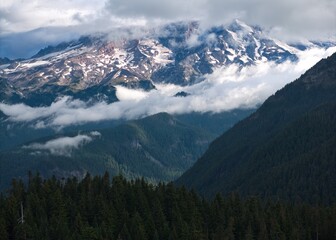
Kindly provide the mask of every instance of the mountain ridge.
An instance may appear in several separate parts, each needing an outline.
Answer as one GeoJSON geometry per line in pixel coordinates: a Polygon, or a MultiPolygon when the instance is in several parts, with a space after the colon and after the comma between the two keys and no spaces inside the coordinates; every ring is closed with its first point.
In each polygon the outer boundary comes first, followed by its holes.
{"type": "Polygon", "coordinates": [[[106,171],[113,175],[117,175],[121,173],[129,179],[133,179],[137,177],[143,177],[153,182],[162,181],[170,181],[183,173],[205,150],[209,143],[215,136],[199,128],[187,125],[167,113],[160,113],[143,119],[130,121],[117,126],[98,130],[81,131],[70,133],[54,135],[30,141],[8,150],[0,151],[0,164],[1,188],[7,187],[13,177],[20,177],[26,179],[28,171],[39,171],[42,176],[49,177],[54,175],[60,178],[74,176],[80,178],[84,177],[86,172],[93,174],[102,174],[106,171]]]}
{"type": "MultiPolygon", "coordinates": [[[[336,98],[336,68],[336,53],[331,56],[322,60],[295,81],[287,85],[266,100],[257,111],[250,116],[236,124],[236,125],[214,141],[206,152],[177,182],[196,189],[207,196],[212,196],[217,192],[227,193],[232,191],[236,191],[244,195],[251,193],[268,197],[280,197],[293,200],[296,196],[306,201],[332,203],[335,199],[330,186],[336,181],[332,176],[323,182],[323,176],[309,175],[308,167],[302,168],[302,172],[298,171],[291,176],[290,180],[306,177],[316,184],[316,189],[324,189],[319,196],[309,200],[308,194],[316,195],[316,191],[302,181],[293,184],[292,189],[293,196],[288,196],[285,189],[290,188],[289,183],[283,184],[284,179],[270,176],[270,180],[266,182],[262,176],[271,172],[277,163],[272,161],[272,156],[285,156],[282,160],[290,161],[276,173],[286,175],[285,169],[291,168],[291,160],[296,148],[277,148],[276,137],[281,136],[287,131],[293,133],[287,137],[295,137],[294,130],[300,126],[306,124],[306,131],[302,131],[298,138],[305,139],[311,133],[313,137],[312,142],[324,149],[319,139],[329,139],[330,143],[334,141],[330,133],[334,132],[334,127],[327,130],[315,122],[317,112],[325,107],[325,111],[320,113],[321,122],[328,126],[334,126],[333,112],[336,98]],[[316,133],[309,130],[309,124],[322,131],[316,133]],[[258,163],[263,160],[268,161],[268,167],[258,163]],[[322,187],[323,183],[330,188],[326,190],[322,187]],[[270,149],[275,149],[273,155],[270,155],[270,149]],[[254,178],[253,170],[259,176],[254,178]],[[273,142],[273,146],[268,146],[268,142],[273,142]],[[252,184],[248,179],[254,179],[252,184]],[[306,193],[303,189],[307,189],[306,193]]],[[[326,166],[332,166],[335,160],[329,146],[329,154],[316,152],[310,154],[325,156],[320,160],[328,163],[322,169],[333,172],[335,169],[326,166]]],[[[305,151],[309,151],[308,141],[304,142],[298,153],[302,153],[302,161],[308,163],[312,162],[311,155],[304,157],[305,151]]],[[[283,137],[281,146],[285,146],[285,137],[283,137]]]]}
{"type": "MultiPolygon", "coordinates": [[[[205,75],[210,74],[217,68],[234,64],[243,67],[255,64],[259,62],[273,62],[277,64],[287,61],[294,62],[298,60],[297,53],[301,51],[300,49],[274,39],[266,35],[260,27],[251,26],[239,21],[235,21],[227,26],[216,26],[201,31],[197,22],[181,22],[163,26],[159,32],[153,35],[132,39],[111,40],[108,35],[104,34],[88,36],[84,36],[74,41],[61,43],[53,47],[49,46],[41,50],[30,59],[7,62],[6,58],[0,68],[0,81],[8,84],[2,86],[1,92],[9,92],[1,100],[9,103],[26,102],[31,104],[30,98],[34,91],[39,90],[40,95],[47,95],[51,88],[60,93],[52,98],[69,94],[71,96],[78,92],[85,93],[85,89],[100,85],[106,88],[111,89],[119,85],[148,91],[154,89],[156,84],[174,84],[183,86],[195,84],[205,79],[205,75]],[[56,90],[64,86],[65,90],[56,90]]],[[[304,47],[327,47],[328,45],[310,43],[304,47]]],[[[116,101],[116,96],[112,94],[106,98],[111,102],[116,101]]],[[[44,103],[41,97],[41,104],[48,105],[50,100],[44,103]]]]}

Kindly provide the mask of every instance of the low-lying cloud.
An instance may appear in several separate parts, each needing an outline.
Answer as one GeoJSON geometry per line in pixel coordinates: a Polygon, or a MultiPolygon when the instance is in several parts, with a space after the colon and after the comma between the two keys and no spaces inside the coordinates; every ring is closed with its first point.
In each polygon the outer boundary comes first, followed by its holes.
{"type": "Polygon", "coordinates": [[[300,76],[303,72],[311,67],[323,57],[329,56],[336,51],[335,47],[326,50],[320,49],[312,49],[304,52],[298,53],[300,60],[296,63],[287,62],[280,64],[268,63],[260,63],[254,66],[244,68],[241,70],[236,66],[224,67],[216,70],[211,74],[206,76],[206,80],[197,84],[185,87],[168,84],[161,84],[156,86],[158,90],[153,90],[149,92],[145,92],[138,90],[132,90],[119,86],[117,88],[117,95],[120,101],[110,104],[104,102],[100,102],[94,105],[88,105],[84,102],[65,97],[47,107],[39,107],[33,108],[23,104],[8,105],[0,102],[0,111],[7,115],[12,122],[31,122],[35,128],[39,128],[52,127],[56,128],[105,120],[122,119],[135,119],[162,112],[167,112],[173,114],[178,114],[194,112],[219,112],[228,111],[239,108],[254,108],[277,90],[300,76]],[[190,93],[187,97],[173,97],[179,91],[190,93]]]}
{"type": "Polygon", "coordinates": [[[78,149],[88,143],[94,140],[94,138],[99,137],[100,133],[96,131],[94,131],[86,135],[78,134],[77,136],[71,137],[61,137],[56,139],[50,140],[44,143],[33,143],[22,147],[25,149],[33,150],[32,154],[39,154],[46,153],[46,152],[52,155],[61,156],[71,156],[72,151],[76,149],[78,149]]]}

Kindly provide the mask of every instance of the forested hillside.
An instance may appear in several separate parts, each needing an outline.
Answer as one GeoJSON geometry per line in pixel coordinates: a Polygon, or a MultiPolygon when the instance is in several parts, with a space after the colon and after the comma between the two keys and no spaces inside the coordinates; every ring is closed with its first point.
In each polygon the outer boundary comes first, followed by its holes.
{"type": "Polygon", "coordinates": [[[122,174],[129,179],[143,177],[152,182],[165,181],[170,181],[177,178],[201,156],[214,136],[206,131],[183,123],[167,113],[161,113],[142,119],[128,122],[115,127],[100,129],[96,131],[85,131],[39,139],[7,151],[0,151],[0,191],[8,187],[12,178],[18,177],[26,180],[28,171],[38,172],[45,177],[50,177],[54,175],[59,178],[73,176],[82,179],[88,171],[93,175],[102,174],[107,171],[112,175],[122,174]]]}
{"type": "Polygon", "coordinates": [[[252,115],[237,124],[213,142],[206,153],[198,160],[196,164],[176,182],[196,189],[206,196],[213,196],[218,192],[225,194],[235,191],[243,195],[256,195],[264,198],[283,199],[300,202],[324,203],[328,204],[335,203],[336,197],[336,101],[336,53],[330,57],[322,60],[309,70],[297,80],[289,84],[265,101],[263,105],[252,115]]]}
{"type": "Polygon", "coordinates": [[[139,240],[152,239],[172,239],[195,240],[199,239],[228,240],[267,239],[307,240],[312,239],[327,240],[336,239],[336,206],[324,207],[316,207],[305,205],[293,205],[276,202],[263,203],[257,198],[251,198],[244,200],[233,194],[225,199],[218,194],[211,202],[201,198],[194,192],[181,188],[177,188],[172,184],[154,186],[147,183],[143,180],[128,182],[122,177],[115,177],[110,185],[109,174],[99,177],[92,177],[88,174],[80,183],[76,178],[60,180],[53,178],[44,181],[41,177],[30,175],[28,187],[25,189],[21,181],[14,181],[8,195],[0,195],[0,239],[135,239],[139,240]],[[21,202],[23,207],[23,220],[21,212],[21,202]]]}

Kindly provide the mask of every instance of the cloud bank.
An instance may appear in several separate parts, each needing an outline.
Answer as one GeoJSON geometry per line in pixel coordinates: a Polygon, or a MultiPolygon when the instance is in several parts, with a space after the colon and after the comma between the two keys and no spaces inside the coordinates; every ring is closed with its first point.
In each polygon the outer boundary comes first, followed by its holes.
{"type": "Polygon", "coordinates": [[[72,137],[61,137],[56,139],[50,140],[44,143],[33,143],[22,147],[25,149],[33,150],[33,154],[41,154],[45,152],[52,154],[50,155],[63,156],[71,156],[72,151],[76,149],[78,149],[84,145],[92,141],[95,137],[99,137],[100,133],[96,131],[92,132],[88,135],[82,135],[80,134],[76,136],[72,137]]]}
{"type": "Polygon", "coordinates": [[[294,1],[290,0],[275,1],[261,0],[192,0],[188,1],[172,0],[164,0],[160,1],[152,0],[145,0],[141,1],[135,0],[107,0],[103,1],[97,0],[61,0],[57,1],[47,0],[23,1],[19,0],[12,0],[10,1],[1,1],[0,6],[0,24],[1,34],[12,32],[23,32],[43,27],[60,26],[88,26],[92,24],[98,28],[110,26],[108,23],[116,26],[127,25],[140,25],[153,24],[156,22],[167,22],[181,20],[199,20],[208,24],[223,24],[235,18],[239,18],[251,24],[259,24],[266,27],[278,27],[288,30],[290,34],[310,35],[318,37],[322,34],[327,33],[335,34],[335,28],[336,18],[335,14],[336,8],[336,2],[332,0],[298,0],[294,1]]]}
{"type": "MultiPolygon", "coordinates": [[[[145,0],[141,1],[135,0],[107,0],[103,1],[97,0],[60,0],[56,1],[48,0],[36,0],[32,1],[13,0],[0,2],[0,56],[14,57],[31,57],[33,51],[45,46],[76,38],[80,35],[91,34],[95,32],[110,32],[114,36],[125,33],[116,31],[119,27],[153,27],[165,23],[188,20],[199,20],[204,27],[228,23],[237,18],[250,24],[256,24],[271,30],[273,35],[282,40],[291,40],[310,39],[314,40],[325,39],[335,40],[336,36],[336,1],[332,0],[285,0],[279,1],[257,0],[191,0],[187,1],[173,0],[145,0]],[[22,45],[21,39],[28,40],[23,45],[30,46],[31,52],[24,52],[22,45]],[[17,50],[14,45],[19,46],[17,50]]],[[[147,32],[143,29],[135,30],[135,28],[131,30],[147,32]]]]}
{"type": "Polygon", "coordinates": [[[0,24],[1,34],[5,34],[11,32],[24,32],[43,27],[60,26],[66,26],[77,25],[87,21],[92,20],[98,17],[105,4],[104,1],[96,0],[73,0],[69,1],[65,0],[54,1],[50,0],[37,0],[31,1],[12,0],[8,1],[0,1],[0,24]]]}
{"type": "Polygon", "coordinates": [[[128,89],[120,86],[117,87],[117,96],[121,101],[110,104],[104,102],[100,102],[94,105],[88,105],[84,102],[65,97],[47,107],[38,107],[34,108],[23,104],[8,105],[0,102],[0,110],[9,117],[9,121],[16,122],[31,122],[35,128],[43,128],[48,127],[61,128],[67,126],[96,122],[104,120],[123,119],[135,119],[162,112],[167,112],[173,114],[178,114],[194,112],[212,112],[216,113],[239,108],[252,108],[263,102],[266,98],[285,85],[298,77],[322,58],[330,55],[336,51],[336,46],[327,50],[319,49],[311,49],[307,51],[299,53],[299,61],[295,63],[286,62],[282,64],[263,63],[240,70],[237,66],[226,67],[215,70],[212,74],[206,76],[206,80],[197,84],[185,87],[173,85],[157,85],[157,90],[153,90],[149,92],[128,89]],[[192,94],[186,97],[174,97],[175,94],[181,91],[187,92],[192,94]]]}

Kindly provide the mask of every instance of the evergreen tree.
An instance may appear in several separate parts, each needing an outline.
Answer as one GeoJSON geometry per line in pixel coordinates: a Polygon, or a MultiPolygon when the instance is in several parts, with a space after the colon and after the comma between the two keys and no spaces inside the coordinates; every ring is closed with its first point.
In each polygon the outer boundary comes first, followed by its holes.
{"type": "Polygon", "coordinates": [[[61,180],[54,178],[44,180],[38,175],[30,177],[29,184],[26,191],[20,181],[13,181],[12,189],[5,195],[0,195],[0,239],[125,239],[177,239],[228,240],[309,239],[329,240],[336,236],[336,205],[326,207],[272,202],[262,203],[258,198],[240,199],[235,193],[225,198],[218,194],[213,200],[202,199],[195,193],[184,188],[178,188],[171,184],[160,184],[156,186],[148,184],[143,180],[137,180],[128,182],[121,176],[114,177],[110,185],[108,174],[102,177],[92,177],[88,174],[81,182],[75,179],[61,180]],[[24,222],[20,221],[21,215],[21,202],[24,209],[24,222]]]}

